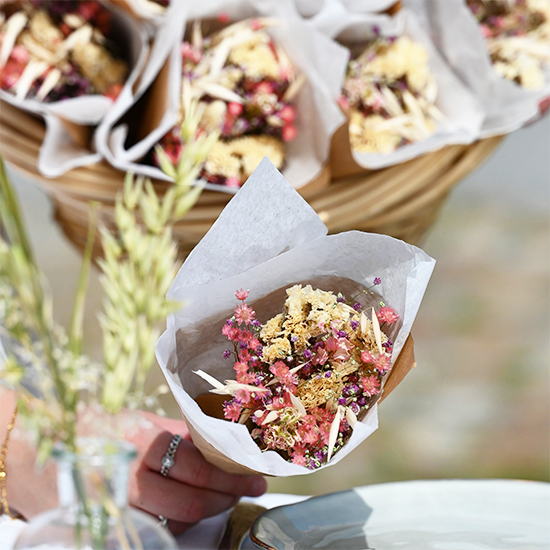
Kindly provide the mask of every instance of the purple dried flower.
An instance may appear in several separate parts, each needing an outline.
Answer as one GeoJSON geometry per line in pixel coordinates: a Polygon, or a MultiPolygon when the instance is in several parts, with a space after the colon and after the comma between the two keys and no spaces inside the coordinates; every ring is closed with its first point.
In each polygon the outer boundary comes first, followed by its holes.
{"type": "Polygon", "coordinates": [[[363,394],[358,398],[357,402],[360,406],[364,406],[366,404],[366,400],[363,394]]]}
{"type": "Polygon", "coordinates": [[[261,327],[261,323],[258,319],[254,319],[251,324],[256,327],[261,327]]]}
{"type": "Polygon", "coordinates": [[[241,350],[242,349],[247,349],[248,347],[248,346],[247,342],[240,342],[239,346],[241,350]]]}
{"type": "Polygon", "coordinates": [[[337,302],[339,303],[343,303],[345,300],[344,298],[340,293],[337,298],[337,302]]]}
{"type": "Polygon", "coordinates": [[[345,397],[340,397],[338,400],[338,405],[340,405],[345,406],[347,403],[347,401],[345,397]]]}
{"type": "Polygon", "coordinates": [[[359,326],[360,325],[359,321],[353,320],[352,320],[350,324],[351,324],[351,329],[355,331],[359,326]]]}
{"type": "Polygon", "coordinates": [[[305,351],[304,349],[303,355],[305,358],[309,360],[312,356],[312,352],[308,349],[306,349],[305,351]]]}
{"type": "Polygon", "coordinates": [[[329,372],[326,372],[324,376],[326,377],[324,378],[330,378],[332,376],[332,372],[331,371],[327,371],[329,372]]]}
{"type": "Polygon", "coordinates": [[[360,303],[356,302],[353,306],[353,309],[356,311],[360,311],[362,309],[362,305],[360,303]]]}
{"type": "Polygon", "coordinates": [[[231,356],[231,353],[229,349],[225,349],[223,353],[223,357],[227,359],[228,358],[231,356]]]}
{"type": "Polygon", "coordinates": [[[348,333],[342,330],[341,330],[337,332],[337,336],[340,338],[347,338],[349,337],[348,333]]]}
{"type": "Polygon", "coordinates": [[[373,282],[373,283],[375,286],[381,284],[381,278],[377,277],[376,276],[373,282]]]}
{"type": "Polygon", "coordinates": [[[359,412],[359,407],[356,402],[352,402],[349,406],[352,411],[356,414],[359,412]]]}

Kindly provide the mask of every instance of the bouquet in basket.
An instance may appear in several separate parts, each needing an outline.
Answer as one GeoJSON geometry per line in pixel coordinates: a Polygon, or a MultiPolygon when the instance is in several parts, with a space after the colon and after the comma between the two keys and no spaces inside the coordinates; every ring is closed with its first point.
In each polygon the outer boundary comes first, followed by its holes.
{"type": "Polygon", "coordinates": [[[344,83],[340,103],[349,116],[349,131],[351,148],[359,152],[387,154],[405,145],[424,140],[436,131],[437,125],[446,123],[446,118],[436,106],[438,86],[429,66],[429,54],[423,46],[404,35],[396,37],[383,37],[378,34],[366,44],[352,47],[352,56],[344,83]]]}
{"type": "MultiPolygon", "coordinates": [[[[199,125],[202,131],[220,130],[220,138],[214,145],[208,157],[201,175],[206,181],[231,187],[238,187],[248,178],[264,156],[268,156],[276,168],[282,168],[285,161],[285,143],[294,140],[297,132],[294,122],[297,112],[291,103],[303,80],[296,72],[288,57],[267,32],[267,28],[277,24],[277,20],[259,17],[236,22],[206,37],[202,36],[200,20],[194,22],[191,41],[183,41],[181,45],[183,93],[199,98],[202,115],[199,125]]],[[[182,104],[179,124],[162,138],[160,145],[174,164],[178,162],[183,145],[179,128],[186,115],[182,104]]]]}
{"type": "MultiPolygon", "coordinates": [[[[294,285],[286,290],[287,297],[283,311],[263,324],[256,319],[254,310],[245,303],[249,291],[240,290],[235,293],[241,303],[223,327],[222,332],[233,344],[235,379],[222,384],[202,371],[196,372],[214,385],[213,393],[232,396],[224,405],[224,415],[227,420],[247,424],[253,438],[262,450],[275,450],[292,463],[314,469],[327,462],[348,440],[356,424],[379,398],[383,380],[391,368],[392,343],[380,326],[395,324],[399,318],[395,311],[379,302],[379,312],[372,308],[367,316],[359,299],[364,296],[374,297],[368,288],[348,302],[344,296],[302,285],[294,285]]],[[[382,280],[375,278],[373,286],[380,284],[382,280]]],[[[223,355],[227,357],[232,354],[228,348],[223,355]]]]}
{"type": "Polygon", "coordinates": [[[112,35],[112,13],[97,0],[75,1],[17,0],[4,3],[0,9],[0,88],[13,94],[20,100],[27,98],[47,103],[84,95],[101,94],[114,99],[119,95],[129,71],[128,63],[123,58],[123,53],[112,35]]]}
{"type": "Polygon", "coordinates": [[[416,158],[426,153],[457,143],[470,143],[478,137],[484,114],[475,97],[452,71],[433,43],[425,22],[418,13],[408,9],[402,9],[394,15],[366,13],[346,13],[330,18],[326,13],[322,26],[328,34],[349,50],[349,61],[339,100],[340,106],[348,118],[348,131],[343,144],[356,164],[366,169],[380,169],[416,158]]]}
{"type": "Polygon", "coordinates": [[[550,3],[546,0],[467,0],[468,6],[478,22],[484,37],[494,70],[503,77],[527,89],[540,90],[545,85],[545,73],[550,65],[550,3]]]}

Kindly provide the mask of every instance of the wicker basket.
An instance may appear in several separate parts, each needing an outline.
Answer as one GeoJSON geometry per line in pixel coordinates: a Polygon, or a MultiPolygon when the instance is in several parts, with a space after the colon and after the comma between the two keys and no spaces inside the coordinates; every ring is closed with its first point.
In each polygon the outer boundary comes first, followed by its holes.
{"type": "MultiPolygon", "coordinates": [[[[321,181],[331,178],[330,184],[306,186],[301,192],[332,232],[355,229],[386,234],[414,244],[418,243],[432,224],[452,187],[475,168],[495,149],[502,137],[495,137],[467,145],[454,145],[401,164],[377,171],[367,171],[354,164],[347,146],[347,132],[344,128],[334,136],[330,164],[316,181],[321,181]]],[[[56,219],[69,239],[80,249],[84,248],[88,229],[88,204],[91,199],[100,203],[99,217],[108,227],[113,225],[115,195],[122,187],[124,174],[105,163],[101,163],[73,170],[56,179],[45,179],[37,170],[37,160],[45,129],[42,121],[5,103],[0,101],[0,153],[4,159],[39,183],[54,200],[56,219]]],[[[180,256],[186,256],[208,230],[232,196],[222,192],[204,191],[198,202],[183,220],[176,225],[174,233],[180,245],[180,256]]],[[[161,194],[168,184],[163,182],[155,182],[156,187],[161,194]]],[[[94,253],[101,253],[98,247],[94,253]]]]}

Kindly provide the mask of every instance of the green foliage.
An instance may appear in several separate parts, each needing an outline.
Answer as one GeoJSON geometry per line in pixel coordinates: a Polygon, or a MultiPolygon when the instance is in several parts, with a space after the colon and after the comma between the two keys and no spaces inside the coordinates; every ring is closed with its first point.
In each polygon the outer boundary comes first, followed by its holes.
{"type": "Polygon", "coordinates": [[[81,403],[100,403],[107,412],[115,414],[125,407],[132,408],[154,406],[163,388],[159,388],[150,396],[145,395],[145,379],[155,361],[154,346],[160,334],[160,322],[181,305],[167,302],[165,295],[178,269],[177,248],[172,237],[172,226],[193,207],[202,190],[202,185],[193,185],[217,135],[197,135],[199,115],[195,104],[189,104],[188,116],[181,131],[187,138],[182,156],[177,166],[172,166],[162,150],[160,156],[164,171],[175,180],[160,197],[150,180],[127,174],[123,191],[116,199],[114,234],[103,227],[98,228],[104,256],[99,262],[102,286],[105,292],[103,312],[99,319],[103,332],[104,364],[98,365],[82,354],[83,315],[96,228],[96,206],[91,205],[89,234],[73,309],[73,315],[69,335],[53,320],[51,299],[44,287],[44,279],[34,260],[17,200],[0,158],[0,336],[7,345],[5,356],[0,355],[0,382],[16,389],[20,397],[20,415],[36,435],[40,458],[48,457],[54,441],[61,441],[72,451],[75,447],[77,411],[81,403]],[[33,399],[30,389],[42,399],[33,399]]]}

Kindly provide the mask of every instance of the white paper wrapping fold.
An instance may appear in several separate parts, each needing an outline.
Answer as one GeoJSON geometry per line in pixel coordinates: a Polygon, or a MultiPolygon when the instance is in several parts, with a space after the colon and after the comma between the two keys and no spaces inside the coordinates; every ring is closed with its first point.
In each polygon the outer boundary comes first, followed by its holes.
{"type": "Polygon", "coordinates": [[[146,33],[142,27],[128,15],[110,4],[109,9],[113,11],[113,21],[123,42],[127,44],[129,52],[130,73],[121,93],[115,102],[103,95],[82,96],[51,103],[44,103],[31,99],[19,99],[9,92],[0,89],[0,98],[15,106],[44,117],[46,122],[46,134],[39,154],[38,169],[45,177],[57,177],[74,168],[100,161],[102,157],[101,152],[88,150],[76,144],[62,124],[62,120],[85,126],[97,126],[109,111],[115,109],[124,111],[131,100],[131,89],[143,68],[149,52],[146,33]]]}
{"type": "MultiPolygon", "coordinates": [[[[307,80],[297,95],[294,103],[297,111],[296,125],[298,130],[297,138],[287,144],[286,162],[283,172],[288,181],[297,189],[317,177],[328,160],[330,140],[335,130],[344,123],[345,119],[336,102],[347,64],[348,51],[308,26],[298,17],[288,1],[267,0],[263,2],[254,2],[250,0],[203,0],[188,6],[187,21],[216,18],[223,13],[233,22],[253,16],[268,16],[280,18],[282,24],[268,30],[285,51],[299,72],[305,74],[307,80]]],[[[176,122],[181,88],[181,61],[180,46],[177,42],[170,57],[169,81],[166,91],[167,109],[159,125],[130,149],[126,149],[124,144],[127,134],[123,128],[115,127],[107,140],[111,153],[107,157],[112,164],[121,170],[145,175],[168,181],[168,177],[158,168],[142,164],[140,160],[176,122]]],[[[207,183],[206,188],[235,194],[236,189],[207,183]]]]}
{"type": "Polygon", "coordinates": [[[424,12],[430,22],[433,39],[453,69],[466,84],[473,90],[486,113],[486,117],[479,137],[487,137],[509,133],[519,128],[539,114],[539,102],[550,95],[550,66],[545,66],[545,86],[540,90],[527,90],[499,75],[493,68],[480,27],[464,0],[414,0],[415,8],[424,12]]]}
{"type": "MultiPolygon", "coordinates": [[[[245,426],[211,418],[202,413],[193,398],[209,389],[209,385],[191,372],[200,368],[221,381],[234,378],[232,362],[222,358],[223,350],[228,347],[228,341],[221,334],[221,326],[236,305],[235,290],[242,288],[250,289],[248,303],[253,304],[276,289],[285,288],[298,281],[313,281],[325,277],[349,278],[367,288],[377,276],[383,280],[377,289],[388,304],[397,310],[402,320],[402,326],[395,340],[393,359],[397,357],[411,328],[435,263],[433,259],[417,248],[387,236],[362,233],[355,231],[329,236],[318,216],[265,157],[242,189],[229,203],[218,220],[188,258],[177,275],[168,294],[169,299],[184,301],[186,306],[168,319],[168,327],[157,343],[157,357],[173,393],[185,417],[208,443],[234,461],[251,469],[268,475],[283,476],[310,473],[306,468],[288,463],[273,451],[261,452],[250,436],[245,426]],[[183,340],[196,343],[185,349],[177,343],[183,340]],[[208,323],[214,318],[218,320],[215,327],[208,323]]],[[[375,406],[361,423],[357,424],[350,441],[332,460],[331,464],[338,462],[377,428],[377,411],[375,406]]]]}
{"type": "MultiPolygon", "coordinates": [[[[180,97],[179,88],[181,77],[181,69],[176,70],[178,61],[181,66],[181,58],[176,53],[176,45],[178,49],[183,36],[187,6],[181,2],[172,2],[162,17],[155,18],[155,30],[150,50],[150,54],[136,85],[127,87],[123,90],[124,98],[109,111],[96,131],[94,141],[98,152],[112,165],[125,171],[132,166],[125,163],[130,159],[136,159],[146,154],[155,142],[174,126],[177,118],[180,97]],[[158,127],[148,139],[139,141],[127,150],[125,144],[128,135],[128,126],[120,122],[120,118],[128,112],[149,88],[167,60],[170,60],[170,71],[167,90],[167,109],[158,127]]],[[[132,7],[141,5],[138,1],[130,3],[132,7]]],[[[136,112],[135,115],[141,118],[144,112],[136,112]]],[[[147,175],[158,175],[156,170],[153,174],[142,171],[147,175]]]]}
{"type": "Polygon", "coordinates": [[[427,29],[423,28],[416,14],[405,8],[393,17],[381,14],[357,13],[344,13],[334,5],[331,10],[327,7],[324,13],[311,22],[325,33],[345,44],[361,43],[371,34],[374,27],[378,27],[381,36],[398,36],[404,34],[424,46],[428,53],[430,71],[434,75],[438,88],[436,106],[446,116],[447,124],[439,124],[435,132],[426,139],[406,145],[389,154],[377,154],[352,152],[355,160],[360,166],[371,169],[380,169],[412,159],[428,152],[437,150],[451,144],[468,144],[479,138],[479,134],[484,118],[484,113],[474,94],[461,82],[441,56],[431,41],[427,29]]]}

